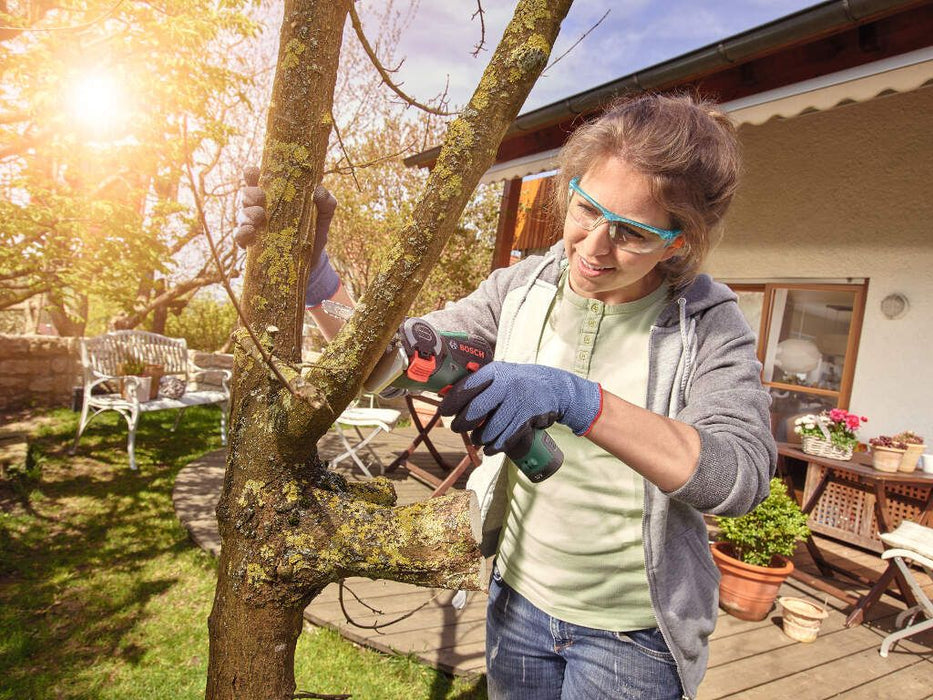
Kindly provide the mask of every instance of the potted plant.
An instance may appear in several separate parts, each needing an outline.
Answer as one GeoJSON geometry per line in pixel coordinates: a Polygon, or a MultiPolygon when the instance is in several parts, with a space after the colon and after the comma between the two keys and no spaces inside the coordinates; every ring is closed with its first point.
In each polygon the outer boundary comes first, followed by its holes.
{"type": "Polygon", "coordinates": [[[748,620],[763,620],[771,610],[781,585],[794,568],[790,559],[798,543],[811,535],[804,515],[795,499],[788,494],[786,485],[778,477],[770,481],[770,495],[750,513],[737,517],[718,516],[715,521],[719,529],[718,541],[711,544],[713,558],[721,573],[719,606],[737,618],[748,620]]]}
{"type": "Polygon", "coordinates": [[[842,409],[836,408],[829,411],[824,411],[817,415],[809,414],[796,419],[794,431],[801,436],[802,448],[805,453],[842,460],[850,460],[858,442],[856,432],[863,422],[867,422],[867,417],[854,414],[842,409]]]}
{"type": "Polygon", "coordinates": [[[926,449],[925,441],[922,437],[911,431],[903,431],[893,436],[882,435],[868,440],[872,450],[872,463],[874,468],[881,471],[890,472],[904,471],[909,472],[914,470],[920,457],[926,449]]]}
{"type": "Polygon", "coordinates": [[[141,402],[145,402],[155,398],[158,392],[159,382],[164,370],[163,365],[147,363],[132,357],[120,364],[121,379],[120,384],[120,393],[126,400],[131,401],[137,399],[141,402]]]}

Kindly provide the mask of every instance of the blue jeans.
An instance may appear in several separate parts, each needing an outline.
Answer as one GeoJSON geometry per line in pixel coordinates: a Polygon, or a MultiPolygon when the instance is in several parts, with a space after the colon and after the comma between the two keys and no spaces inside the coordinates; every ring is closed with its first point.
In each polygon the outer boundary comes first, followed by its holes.
{"type": "Polygon", "coordinates": [[[680,699],[683,693],[674,660],[659,630],[655,628],[622,633],[599,630],[563,622],[544,613],[506,584],[495,568],[490,586],[487,617],[486,654],[488,694],[492,700],[564,700],[622,698],[642,700],[667,698],[680,699]]]}

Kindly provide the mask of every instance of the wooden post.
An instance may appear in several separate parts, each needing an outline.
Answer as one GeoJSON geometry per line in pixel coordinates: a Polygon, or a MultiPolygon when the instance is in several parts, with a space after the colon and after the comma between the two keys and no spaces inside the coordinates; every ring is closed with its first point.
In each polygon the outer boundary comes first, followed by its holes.
{"type": "Polygon", "coordinates": [[[518,177],[507,181],[504,188],[500,205],[499,218],[494,251],[491,266],[491,270],[508,266],[515,233],[522,180],[518,177]]]}

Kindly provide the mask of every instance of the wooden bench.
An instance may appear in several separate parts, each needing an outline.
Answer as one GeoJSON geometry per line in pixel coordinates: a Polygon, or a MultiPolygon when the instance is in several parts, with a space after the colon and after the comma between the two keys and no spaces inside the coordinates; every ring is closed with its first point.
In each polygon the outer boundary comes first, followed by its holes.
{"type": "Polygon", "coordinates": [[[198,367],[190,362],[185,340],[142,331],[116,331],[98,337],[81,339],[81,360],[83,371],[83,398],[80,422],[70,454],[74,454],[84,431],[91,420],[101,413],[110,410],[120,413],[127,422],[129,431],[127,445],[130,468],[136,470],[135,449],[136,432],[141,414],[153,411],[174,409],[180,411],[171,431],[176,429],[186,408],[196,405],[219,405],[221,409],[220,424],[222,443],[226,446],[226,417],[229,400],[228,382],[232,375],[229,370],[198,367]],[[143,380],[148,378],[122,375],[126,363],[141,363],[161,366],[162,376],[176,376],[185,383],[186,390],[178,399],[159,396],[153,391],[154,399],[140,401],[148,393],[141,390],[143,380]],[[192,383],[213,372],[220,380],[217,390],[195,388],[192,383]]]}

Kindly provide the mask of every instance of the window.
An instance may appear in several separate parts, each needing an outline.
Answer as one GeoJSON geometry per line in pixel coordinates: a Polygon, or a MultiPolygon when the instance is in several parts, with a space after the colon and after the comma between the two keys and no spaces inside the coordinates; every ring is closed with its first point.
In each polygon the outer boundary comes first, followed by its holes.
{"type": "Polygon", "coordinates": [[[848,408],[851,392],[867,287],[863,284],[775,284],[731,285],[739,297],[739,305],[758,337],[758,356],[763,365],[762,380],[772,395],[772,429],[777,440],[787,440],[792,433],[795,416],[835,407],[848,408]]]}

